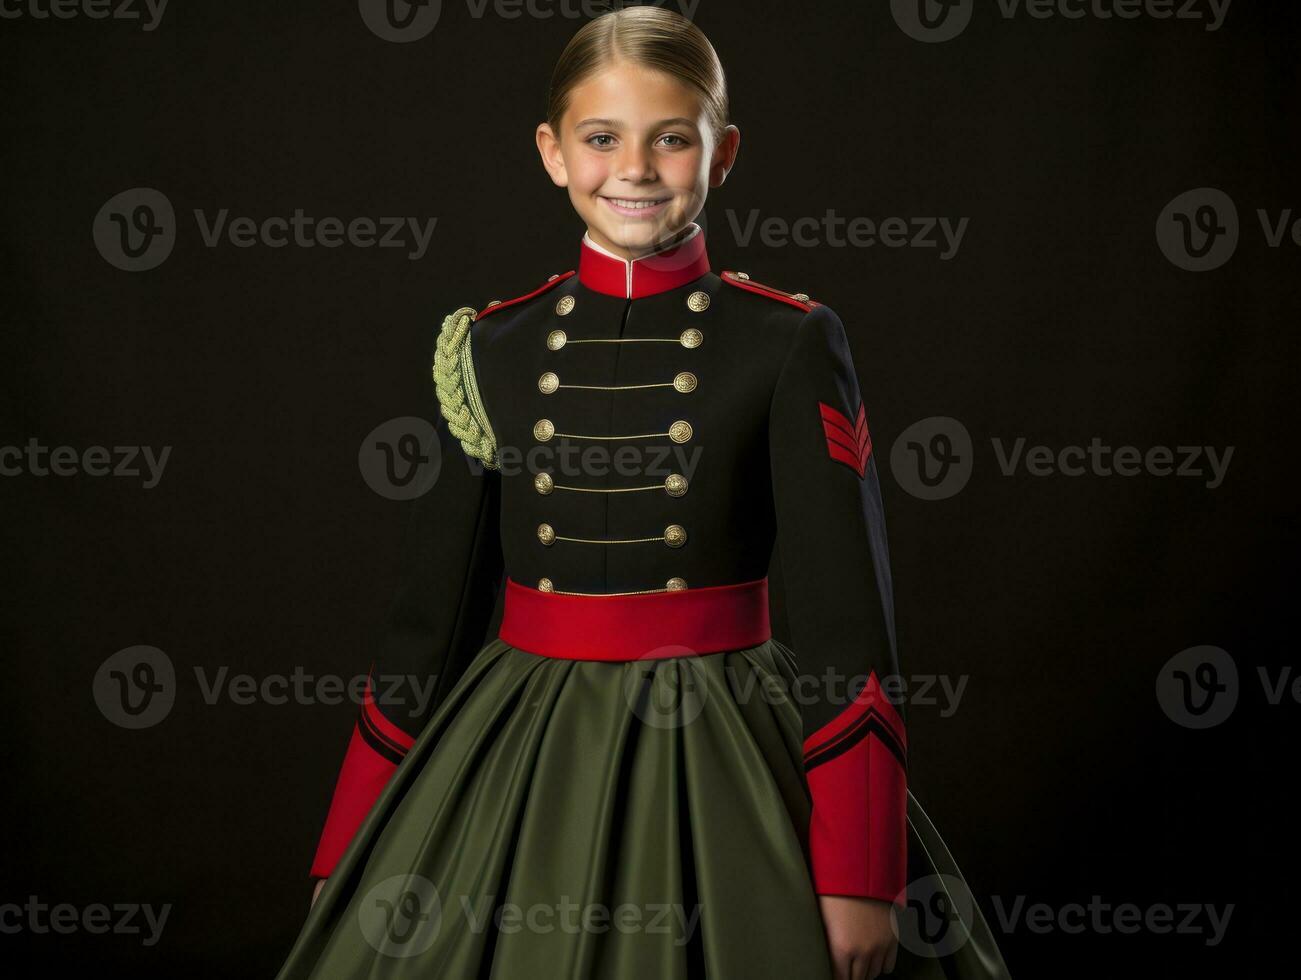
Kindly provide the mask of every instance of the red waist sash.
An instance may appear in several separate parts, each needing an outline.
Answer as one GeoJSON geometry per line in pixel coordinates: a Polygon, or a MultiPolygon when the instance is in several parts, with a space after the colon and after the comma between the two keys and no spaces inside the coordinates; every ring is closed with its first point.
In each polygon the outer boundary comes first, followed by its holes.
{"type": "Polygon", "coordinates": [[[526,587],[507,577],[499,639],[513,647],[544,656],[576,660],[621,661],[689,656],[756,646],[771,638],[766,578],[735,584],[629,595],[568,595],[526,587]]]}

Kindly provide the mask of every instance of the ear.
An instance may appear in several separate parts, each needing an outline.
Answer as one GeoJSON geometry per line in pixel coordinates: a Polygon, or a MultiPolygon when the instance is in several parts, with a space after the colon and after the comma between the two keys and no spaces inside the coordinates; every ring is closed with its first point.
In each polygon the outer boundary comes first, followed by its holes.
{"type": "Polygon", "coordinates": [[[568,183],[568,176],[560,149],[559,140],[548,123],[541,123],[537,128],[535,135],[536,144],[544,167],[555,185],[559,187],[566,187],[568,183]]]}
{"type": "Polygon", "coordinates": [[[738,127],[729,124],[725,129],[711,157],[709,172],[709,187],[717,187],[722,185],[729,171],[733,168],[739,149],[740,136],[738,127]]]}

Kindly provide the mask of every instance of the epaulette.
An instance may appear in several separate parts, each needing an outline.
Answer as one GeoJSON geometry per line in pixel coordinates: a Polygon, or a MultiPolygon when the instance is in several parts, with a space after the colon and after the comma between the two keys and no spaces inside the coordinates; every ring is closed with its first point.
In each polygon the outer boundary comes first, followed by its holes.
{"type": "Polygon", "coordinates": [[[441,413],[447,421],[450,433],[459,440],[466,454],[482,460],[487,469],[500,469],[496,440],[479,392],[471,351],[471,326],[475,311],[469,307],[461,307],[445,318],[436,340],[432,374],[441,413]]]}
{"type": "Polygon", "coordinates": [[[507,300],[492,300],[488,302],[484,309],[475,316],[476,321],[507,307],[520,303],[548,291],[575,274],[576,270],[570,270],[560,274],[552,274],[547,281],[537,288],[523,295],[507,300]]]}
{"type": "Polygon", "coordinates": [[[722,276],[722,281],[733,286],[789,304],[807,312],[823,304],[813,300],[805,293],[789,293],[753,280],[745,272],[723,271],[722,276]]]}

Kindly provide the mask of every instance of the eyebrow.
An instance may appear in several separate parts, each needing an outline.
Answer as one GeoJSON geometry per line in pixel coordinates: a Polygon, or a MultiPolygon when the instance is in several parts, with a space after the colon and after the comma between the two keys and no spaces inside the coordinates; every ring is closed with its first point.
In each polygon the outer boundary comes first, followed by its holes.
{"type": "MultiPolygon", "coordinates": [[[[576,129],[591,125],[595,125],[614,129],[623,128],[625,124],[620,120],[604,118],[588,118],[575,124],[576,129]]],[[[652,128],[658,128],[669,125],[680,124],[696,127],[695,121],[684,117],[675,117],[661,120],[653,124],[652,128]]]]}

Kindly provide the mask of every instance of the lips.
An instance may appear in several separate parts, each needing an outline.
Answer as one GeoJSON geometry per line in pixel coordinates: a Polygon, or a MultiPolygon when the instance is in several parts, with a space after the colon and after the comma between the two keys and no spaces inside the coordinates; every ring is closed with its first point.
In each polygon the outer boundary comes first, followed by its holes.
{"type": "Polygon", "coordinates": [[[629,218],[647,218],[659,215],[665,208],[670,201],[672,197],[652,198],[616,198],[603,196],[601,199],[611,211],[622,217],[629,218]]]}
{"type": "Polygon", "coordinates": [[[640,199],[618,198],[605,198],[616,206],[632,209],[640,209],[657,205],[666,202],[669,198],[654,198],[640,199]]]}

